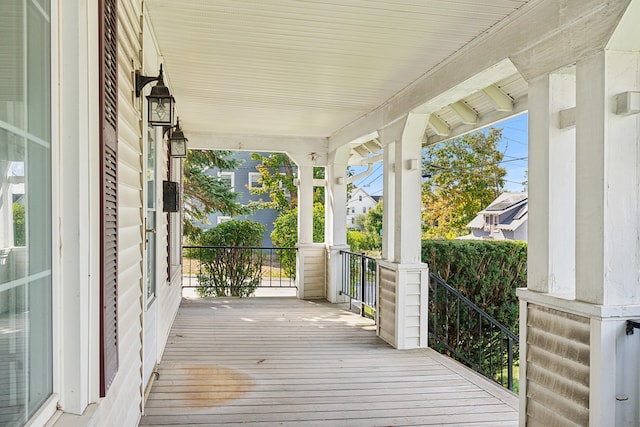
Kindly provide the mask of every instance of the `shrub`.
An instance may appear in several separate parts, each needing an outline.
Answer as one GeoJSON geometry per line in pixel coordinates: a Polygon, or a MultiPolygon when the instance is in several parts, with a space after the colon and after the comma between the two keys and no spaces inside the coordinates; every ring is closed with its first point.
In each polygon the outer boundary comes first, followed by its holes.
{"type": "Polygon", "coordinates": [[[518,302],[515,291],[518,287],[526,287],[527,242],[515,241],[475,241],[453,240],[425,240],[422,245],[422,260],[429,265],[430,271],[455,288],[481,308],[511,330],[518,332],[518,302]]]}
{"type": "Polygon", "coordinates": [[[250,296],[259,285],[262,278],[263,255],[261,251],[253,248],[260,245],[265,230],[265,226],[254,221],[248,221],[232,220],[218,225],[203,233],[199,243],[203,246],[216,246],[205,250],[200,257],[201,267],[201,272],[198,276],[199,285],[198,292],[201,296],[234,296],[243,297],[250,296]]]}
{"type": "MultiPolygon", "coordinates": [[[[514,333],[518,335],[518,303],[515,293],[516,288],[526,286],[527,246],[525,242],[503,241],[463,241],[432,240],[423,242],[422,260],[429,264],[430,270],[514,333]]],[[[472,367],[506,386],[507,344],[499,330],[490,327],[488,323],[460,306],[455,299],[448,298],[444,292],[430,294],[429,309],[432,316],[438,316],[430,319],[429,331],[439,337],[430,342],[431,347],[472,367]]],[[[513,349],[513,355],[517,365],[519,353],[517,346],[513,349]]]]}
{"type": "Polygon", "coordinates": [[[25,206],[19,203],[14,202],[12,206],[13,214],[14,245],[15,246],[26,246],[25,220],[25,206]]]}

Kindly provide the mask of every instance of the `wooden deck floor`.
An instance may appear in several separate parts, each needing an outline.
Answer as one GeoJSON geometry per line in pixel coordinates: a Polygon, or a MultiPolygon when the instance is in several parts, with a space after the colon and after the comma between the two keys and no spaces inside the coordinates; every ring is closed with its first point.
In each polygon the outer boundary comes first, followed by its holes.
{"type": "Polygon", "coordinates": [[[183,300],[173,327],[159,369],[159,377],[154,381],[140,425],[206,425],[357,426],[453,425],[517,426],[517,397],[449,359],[429,350],[398,351],[375,336],[374,325],[369,321],[329,303],[302,301],[292,298],[249,298],[245,299],[183,300]]]}

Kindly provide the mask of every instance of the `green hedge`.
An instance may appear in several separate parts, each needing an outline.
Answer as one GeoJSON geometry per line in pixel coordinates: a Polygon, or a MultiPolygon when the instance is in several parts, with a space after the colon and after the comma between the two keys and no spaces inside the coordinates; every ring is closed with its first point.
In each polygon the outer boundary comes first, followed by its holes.
{"type": "Polygon", "coordinates": [[[516,333],[518,332],[518,301],[514,291],[520,287],[526,287],[527,246],[526,242],[514,241],[427,240],[422,243],[422,260],[429,265],[430,270],[508,328],[516,333]]]}
{"type": "Polygon", "coordinates": [[[252,295],[260,284],[262,277],[263,253],[259,250],[250,248],[260,246],[265,229],[265,225],[249,220],[231,220],[220,224],[202,233],[199,243],[204,246],[223,246],[219,248],[209,248],[199,254],[201,269],[197,276],[199,285],[198,292],[202,297],[219,296],[229,296],[246,297],[252,295]]]}

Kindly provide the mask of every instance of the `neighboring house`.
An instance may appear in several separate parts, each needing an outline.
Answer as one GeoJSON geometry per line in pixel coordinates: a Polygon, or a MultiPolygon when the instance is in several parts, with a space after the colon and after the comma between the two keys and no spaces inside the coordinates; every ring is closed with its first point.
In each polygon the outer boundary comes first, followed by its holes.
{"type": "Polygon", "coordinates": [[[380,200],[380,196],[370,196],[364,189],[354,186],[349,195],[347,203],[347,218],[346,220],[347,228],[360,228],[356,222],[357,217],[365,214],[376,206],[380,200]]]}
{"type": "Polygon", "coordinates": [[[527,193],[507,193],[502,194],[488,206],[477,214],[477,216],[466,226],[471,229],[471,234],[460,238],[461,239],[484,239],[507,240],[527,240],[528,204],[528,197],[527,193]]]}
{"type": "MultiPolygon", "coordinates": [[[[270,200],[269,194],[252,194],[249,188],[260,188],[262,185],[259,181],[260,174],[255,167],[261,162],[251,159],[251,152],[241,151],[234,153],[234,157],[241,160],[241,164],[235,170],[220,170],[217,168],[208,169],[205,173],[212,176],[217,176],[228,181],[230,187],[234,189],[234,192],[239,193],[237,201],[241,204],[245,205],[252,201],[266,200],[270,200]]],[[[233,219],[247,219],[255,221],[265,225],[266,229],[264,235],[262,245],[266,247],[272,247],[271,233],[274,227],[274,222],[278,215],[276,210],[272,209],[262,209],[248,216],[232,217],[220,214],[219,211],[208,216],[209,223],[201,224],[201,227],[207,229],[213,227],[218,224],[233,219]]],[[[270,153],[259,153],[267,156],[270,153]]]]}

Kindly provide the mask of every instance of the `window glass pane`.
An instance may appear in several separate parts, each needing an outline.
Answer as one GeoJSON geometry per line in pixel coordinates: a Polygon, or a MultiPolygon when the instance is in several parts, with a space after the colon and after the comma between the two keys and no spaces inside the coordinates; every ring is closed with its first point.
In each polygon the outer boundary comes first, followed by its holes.
{"type": "Polygon", "coordinates": [[[25,129],[25,109],[26,101],[25,96],[26,90],[25,86],[26,82],[25,67],[26,60],[24,46],[26,38],[26,32],[24,27],[25,11],[23,0],[1,0],[0,5],[0,77],[0,121],[21,129],[25,129]]]}
{"type": "Polygon", "coordinates": [[[147,190],[147,208],[151,209],[155,209],[156,183],[155,175],[156,171],[155,126],[148,126],[147,139],[147,166],[146,170],[147,190]]]}
{"type": "Polygon", "coordinates": [[[263,186],[261,182],[260,181],[260,174],[258,173],[249,173],[249,184],[250,188],[262,188],[263,186]]]}
{"type": "Polygon", "coordinates": [[[233,172],[219,172],[218,176],[221,181],[225,182],[228,187],[232,189],[233,189],[234,184],[233,179],[233,172]]]}
{"type": "Polygon", "coordinates": [[[146,280],[146,294],[147,302],[149,302],[155,297],[156,291],[156,219],[156,166],[156,128],[153,126],[148,126],[147,145],[147,163],[146,169],[147,191],[146,242],[146,267],[147,271],[146,280]]]}
{"type": "Polygon", "coordinates": [[[27,422],[52,393],[52,365],[51,232],[52,214],[51,210],[50,81],[50,2],[46,0],[2,0],[0,4],[0,120],[0,406],[0,425],[20,426],[27,422]]]}

